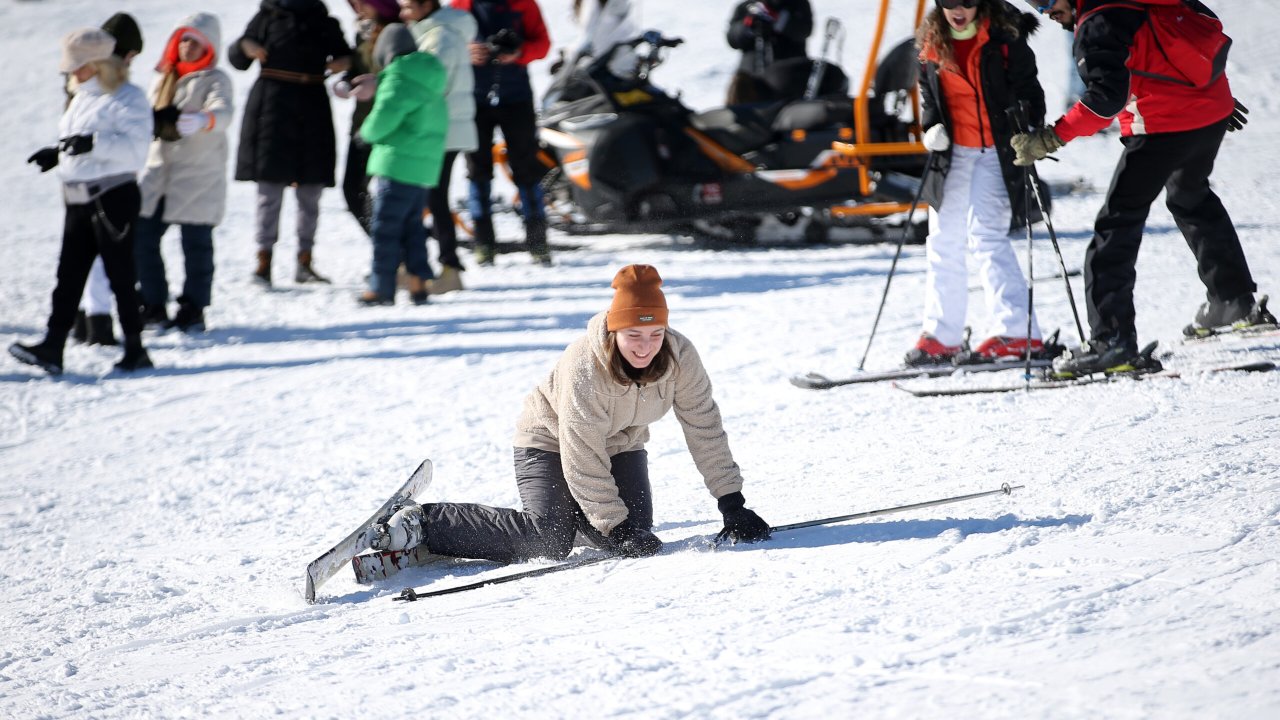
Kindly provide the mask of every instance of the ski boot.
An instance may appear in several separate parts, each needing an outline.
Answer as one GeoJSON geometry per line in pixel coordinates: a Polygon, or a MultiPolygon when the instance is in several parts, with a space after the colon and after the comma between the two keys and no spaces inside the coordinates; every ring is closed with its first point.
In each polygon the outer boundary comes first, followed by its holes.
{"type": "Polygon", "coordinates": [[[384,522],[377,523],[374,527],[371,542],[371,548],[378,551],[400,551],[412,549],[425,542],[424,512],[421,504],[410,502],[397,511],[384,522]]]}
{"type": "Polygon", "coordinates": [[[1153,341],[1141,350],[1137,349],[1136,338],[1130,335],[1119,334],[1091,340],[1088,349],[1083,348],[1074,352],[1068,351],[1052,362],[1053,377],[1060,379],[1072,379],[1099,373],[1107,375],[1136,375],[1157,372],[1163,369],[1161,363],[1152,356],[1157,344],[1153,341]]]}
{"type": "Polygon", "coordinates": [[[923,333],[913,348],[907,352],[904,358],[904,364],[909,367],[917,367],[931,365],[946,364],[952,362],[964,349],[963,345],[949,346],[942,343],[929,333],[923,333]]]}
{"type": "Polygon", "coordinates": [[[1200,306],[1192,323],[1183,328],[1184,337],[1195,339],[1233,331],[1247,331],[1260,328],[1274,328],[1277,324],[1276,318],[1267,308],[1268,296],[1264,295],[1255,303],[1252,294],[1246,294],[1229,301],[1221,301],[1209,300],[1200,306]]]}

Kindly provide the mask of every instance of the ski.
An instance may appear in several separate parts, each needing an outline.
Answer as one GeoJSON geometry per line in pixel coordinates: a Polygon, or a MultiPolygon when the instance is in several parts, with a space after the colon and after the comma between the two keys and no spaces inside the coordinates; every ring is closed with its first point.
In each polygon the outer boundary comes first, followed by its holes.
{"type": "MultiPolygon", "coordinates": [[[[1019,359],[1011,359],[1006,361],[986,362],[956,365],[951,363],[910,367],[905,367],[893,370],[866,373],[840,378],[833,378],[814,372],[792,377],[789,382],[797,387],[807,389],[829,389],[847,385],[902,380],[946,377],[958,374],[968,374],[1026,368],[1026,361],[1019,359]]],[[[1052,360],[1047,358],[1031,360],[1031,369],[1050,367],[1052,360]]]]}
{"type": "MultiPolygon", "coordinates": [[[[582,558],[475,582],[441,589],[423,591],[419,588],[407,587],[391,599],[395,601],[412,602],[424,599],[470,591],[494,585],[503,584],[577,569],[611,560],[621,561],[627,559],[610,553],[582,558]]],[[[1011,486],[1006,482],[997,489],[874,510],[816,519],[771,527],[773,534],[823,525],[827,525],[960,502],[996,495],[1011,495],[1014,490],[1024,489],[1023,485],[1011,486]]],[[[714,541],[708,541],[708,545],[715,547],[714,541]]]]}
{"type": "Polygon", "coordinates": [[[430,483],[432,474],[431,460],[424,460],[404,483],[380,508],[343,540],[308,565],[304,595],[308,603],[315,603],[317,588],[329,579],[358,554],[370,548],[373,527],[389,518],[395,511],[411,500],[430,483]]]}
{"type": "MultiPolygon", "coordinates": [[[[1109,375],[1093,375],[1085,377],[1068,379],[1033,379],[1028,382],[1018,385],[935,388],[915,388],[895,383],[894,387],[917,397],[950,397],[970,395],[1007,393],[1025,390],[1036,391],[1068,388],[1103,383],[1110,383],[1122,380],[1171,379],[1182,377],[1182,373],[1177,370],[1162,370],[1148,373],[1120,373],[1109,375]]],[[[1277,369],[1276,363],[1271,361],[1253,361],[1198,369],[1189,372],[1208,374],[1227,372],[1268,372],[1277,369]]]]}

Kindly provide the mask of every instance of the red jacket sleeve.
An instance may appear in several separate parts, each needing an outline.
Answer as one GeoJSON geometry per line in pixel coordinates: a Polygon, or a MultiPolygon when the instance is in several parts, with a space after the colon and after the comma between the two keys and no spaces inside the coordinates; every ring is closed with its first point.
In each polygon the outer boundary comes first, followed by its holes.
{"type": "Polygon", "coordinates": [[[517,62],[522,65],[527,65],[532,62],[546,57],[549,52],[551,44],[550,37],[536,0],[513,0],[511,7],[520,13],[523,25],[523,42],[520,56],[517,62]]]}

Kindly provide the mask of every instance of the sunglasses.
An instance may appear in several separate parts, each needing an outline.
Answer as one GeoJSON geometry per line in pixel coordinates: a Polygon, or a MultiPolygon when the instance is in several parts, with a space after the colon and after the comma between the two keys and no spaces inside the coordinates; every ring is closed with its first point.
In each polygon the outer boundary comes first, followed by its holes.
{"type": "Polygon", "coordinates": [[[941,7],[948,10],[960,7],[968,9],[976,7],[979,1],[980,0],[938,0],[941,7]]]}

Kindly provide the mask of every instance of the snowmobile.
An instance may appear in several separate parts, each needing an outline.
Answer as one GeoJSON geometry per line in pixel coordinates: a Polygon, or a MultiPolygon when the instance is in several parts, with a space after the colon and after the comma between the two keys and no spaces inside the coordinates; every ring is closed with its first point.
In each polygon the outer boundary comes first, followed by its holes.
{"type": "MultiPolygon", "coordinates": [[[[566,88],[553,86],[539,123],[540,157],[549,170],[542,184],[551,225],[569,233],[675,233],[739,243],[754,241],[757,228],[770,215],[789,227],[807,219],[802,235],[809,242],[823,241],[832,226],[864,224],[879,216],[905,212],[917,191],[925,160],[917,121],[901,119],[902,110],[913,98],[916,65],[910,39],[892,51],[876,73],[875,102],[858,103],[848,96],[848,81],[837,65],[826,60],[828,41],[819,60],[800,59],[813,67],[802,97],[695,112],[651,81],[653,71],[682,41],[653,31],[615,46],[596,59],[566,88]],[[618,53],[634,58],[627,71],[619,71],[618,53]]],[[[829,20],[826,36],[829,42],[839,31],[838,23],[829,20]]]]}

